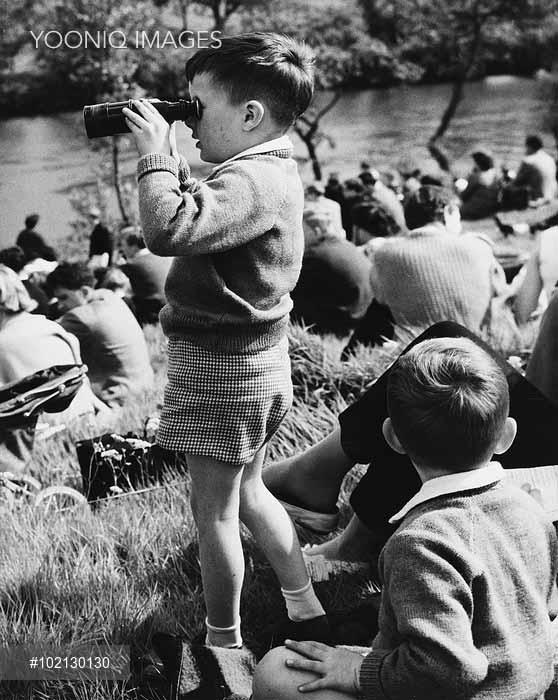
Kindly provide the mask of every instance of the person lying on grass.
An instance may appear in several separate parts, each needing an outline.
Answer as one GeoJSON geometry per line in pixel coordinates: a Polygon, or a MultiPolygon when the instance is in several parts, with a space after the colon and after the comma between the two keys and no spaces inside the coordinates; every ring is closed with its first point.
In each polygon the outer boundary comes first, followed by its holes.
{"type": "Polygon", "coordinates": [[[379,632],[367,654],[346,648],[334,648],[322,643],[290,641],[266,655],[255,670],[253,700],[287,700],[308,693],[319,700],[338,700],[353,697],[393,700],[427,700],[457,697],[498,700],[541,698],[553,680],[553,650],[550,621],[558,614],[556,580],[558,544],[554,527],[536,501],[522,490],[505,482],[503,468],[490,458],[507,450],[515,439],[516,423],[509,415],[508,381],[499,366],[479,345],[466,338],[441,338],[422,341],[398,359],[390,374],[387,389],[388,416],[383,425],[384,438],[395,452],[408,455],[422,483],[420,491],[390,519],[399,525],[380,554],[379,571],[383,587],[379,617],[379,632]]]}

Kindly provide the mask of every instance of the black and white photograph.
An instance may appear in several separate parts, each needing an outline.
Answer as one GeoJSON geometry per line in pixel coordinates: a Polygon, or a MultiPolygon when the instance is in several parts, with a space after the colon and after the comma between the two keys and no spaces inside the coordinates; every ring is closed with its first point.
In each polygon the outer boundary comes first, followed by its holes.
{"type": "Polygon", "coordinates": [[[558,700],[558,0],[0,0],[0,700],[558,700]]]}

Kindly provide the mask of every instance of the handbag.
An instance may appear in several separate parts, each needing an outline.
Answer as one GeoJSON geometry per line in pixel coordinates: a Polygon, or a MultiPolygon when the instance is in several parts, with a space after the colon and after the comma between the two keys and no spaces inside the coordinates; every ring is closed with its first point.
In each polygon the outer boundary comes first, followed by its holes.
{"type": "Polygon", "coordinates": [[[88,368],[84,365],[57,365],[34,373],[0,388],[0,471],[22,472],[30,461],[34,443],[36,422],[41,411],[52,412],[59,412],[66,409],[85,380],[88,368]]]}

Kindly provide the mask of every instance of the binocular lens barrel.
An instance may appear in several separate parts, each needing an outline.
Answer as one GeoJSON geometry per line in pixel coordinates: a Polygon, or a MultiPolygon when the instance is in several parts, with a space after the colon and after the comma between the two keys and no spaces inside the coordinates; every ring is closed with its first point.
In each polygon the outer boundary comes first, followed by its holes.
{"type": "MultiPolygon", "coordinates": [[[[132,100],[122,101],[123,102],[105,103],[84,106],[83,114],[86,132],[89,139],[99,137],[116,135],[130,132],[121,109],[125,107],[137,112],[132,100]]],[[[179,100],[175,102],[170,102],[153,99],[149,101],[161,114],[168,123],[185,120],[192,116],[198,120],[201,115],[201,108],[198,100],[179,100]]]]}

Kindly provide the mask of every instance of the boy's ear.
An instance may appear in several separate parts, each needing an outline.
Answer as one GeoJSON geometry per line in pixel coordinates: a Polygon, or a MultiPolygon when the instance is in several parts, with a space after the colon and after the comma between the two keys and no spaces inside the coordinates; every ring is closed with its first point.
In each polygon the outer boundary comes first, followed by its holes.
{"type": "Polygon", "coordinates": [[[405,450],[401,444],[394,431],[391,419],[388,416],[383,423],[382,427],[382,431],[385,439],[389,446],[395,451],[400,454],[406,454],[405,450]]]}
{"type": "Polygon", "coordinates": [[[258,100],[251,100],[245,104],[245,113],[243,123],[243,131],[250,131],[258,126],[263,119],[265,112],[263,105],[258,100]]]}
{"type": "Polygon", "coordinates": [[[508,417],[506,420],[502,433],[494,449],[494,454],[502,454],[508,450],[514,441],[517,431],[517,424],[514,418],[508,417]]]}

